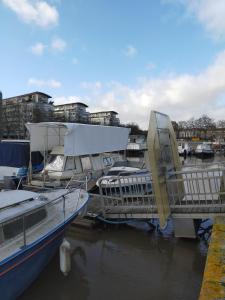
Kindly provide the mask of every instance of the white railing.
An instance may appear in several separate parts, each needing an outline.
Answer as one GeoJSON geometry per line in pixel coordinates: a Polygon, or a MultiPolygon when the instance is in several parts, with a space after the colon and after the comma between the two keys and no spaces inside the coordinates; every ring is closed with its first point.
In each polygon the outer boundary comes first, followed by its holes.
{"type": "Polygon", "coordinates": [[[216,167],[212,164],[211,167],[199,168],[186,169],[179,172],[175,172],[170,175],[167,180],[167,187],[170,203],[171,210],[179,208],[188,209],[188,211],[196,209],[204,209],[201,211],[212,211],[223,212],[225,209],[225,169],[222,167],[216,167]]]}
{"type": "MultiPolygon", "coordinates": [[[[10,249],[14,252],[19,248],[24,248],[30,243],[41,237],[48,233],[59,225],[65,223],[69,217],[73,216],[81,205],[82,194],[82,190],[70,190],[52,200],[48,200],[47,195],[45,196],[40,195],[39,201],[43,201],[43,204],[38,204],[38,207],[32,208],[27,210],[23,213],[17,213],[16,216],[4,221],[0,221],[0,246],[2,247],[0,255],[0,261],[4,254],[4,247],[10,244],[10,249]],[[77,193],[72,196],[73,192],[77,193]]],[[[0,210],[0,212],[10,208],[9,206],[0,210]]]]}

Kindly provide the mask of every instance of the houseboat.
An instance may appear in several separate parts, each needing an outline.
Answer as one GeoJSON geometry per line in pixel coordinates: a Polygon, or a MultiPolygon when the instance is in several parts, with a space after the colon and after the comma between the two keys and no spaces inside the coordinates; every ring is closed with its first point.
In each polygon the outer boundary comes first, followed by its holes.
{"type": "Polygon", "coordinates": [[[62,242],[66,225],[70,223],[81,211],[88,201],[88,193],[79,189],[70,191],[63,189],[41,194],[28,191],[23,191],[15,190],[0,192],[0,298],[3,300],[16,300],[34,280],[47,264],[56,252],[62,242]]]}
{"type": "Polygon", "coordinates": [[[26,124],[30,134],[31,146],[31,151],[41,151],[44,156],[44,169],[38,174],[33,175],[31,181],[31,185],[52,186],[60,186],[66,184],[71,179],[79,181],[88,175],[96,179],[103,175],[106,170],[113,166],[115,162],[119,161],[124,159],[124,152],[127,146],[129,132],[129,128],[94,125],[70,123],[39,123],[35,124],[26,124]]]}

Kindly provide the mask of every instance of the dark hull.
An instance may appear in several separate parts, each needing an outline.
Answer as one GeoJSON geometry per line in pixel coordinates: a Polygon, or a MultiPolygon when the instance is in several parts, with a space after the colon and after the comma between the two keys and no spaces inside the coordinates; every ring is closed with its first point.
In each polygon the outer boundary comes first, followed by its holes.
{"type": "Polygon", "coordinates": [[[199,158],[210,158],[214,156],[214,152],[208,152],[210,153],[204,152],[200,152],[202,153],[195,153],[195,156],[199,158]]]}

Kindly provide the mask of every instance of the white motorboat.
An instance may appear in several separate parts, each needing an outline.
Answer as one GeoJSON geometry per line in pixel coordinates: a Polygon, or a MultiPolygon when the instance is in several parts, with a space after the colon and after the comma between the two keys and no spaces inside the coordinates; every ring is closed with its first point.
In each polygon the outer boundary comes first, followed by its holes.
{"type": "Polygon", "coordinates": [[[197,145],[195,152],[195,155],[198,157],[202,158],[206,158],[214,156],[214,150],[212,149],[212,145],[209,143],[204,142],[201,144],[197,145]]]}
{"type": "Polygon", "coordinates": [[[180,156],[186,156],[191,154],[192,150],[188,143],[183,141],[179,141],[181,142],[178,142],[178,152],[180,156]]]}
{"type": "Polygon", "coordinates": [[[152,192],[151,177],[149,172],[147,169],[143,169],[128,167],[112,167],[105,176],[99,178],[96,184],[103,194],[129,194],[150,193],[152,192]]]}

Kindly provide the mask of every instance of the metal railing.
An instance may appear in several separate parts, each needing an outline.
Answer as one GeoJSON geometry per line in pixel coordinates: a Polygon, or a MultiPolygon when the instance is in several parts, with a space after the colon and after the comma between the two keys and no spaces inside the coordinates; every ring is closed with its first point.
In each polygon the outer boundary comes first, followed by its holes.
{"type": "Polygon", "coordinates": [[[105,210],[111,209],[116,210],[123,208],[127,210],[132,209],[140,210],[147,209],[152,209],[155,211],[156,208],[155,203],[155,199],[152,188],[152,180],[150,174],[146,175],[140,175],[122,176],[122,172],[119,176],[110,176],[110,178],[104,177],[99,180],[99,193],[102,201],[102,205],[105,210]]]}
{"type": "Polygon", "coordinates": [[[194,212],[195,210],[201,212],[225,212],[225,168],[222,166],[216,167],[213,163],[213,165],[202,168],[187,168],[179,172],[175,172],[170,174],[166,182],[169,197],[170,205],[171,210],[178,209],[182,209],[183,212],[194,212]]]}
{"type": "MultiPolygon", "coordinates": [[[[58,225],[63,223],[76,212],[79,207],[81,199],[83,198],[82,194],[82,190],[69,190],[63,194],[51,200],[47,199],[47,193],[38,196],[38,200],[44,204],[38,204],[37,203],[38,207],[27,209],[26,212],[18,212],[15,217],[0,221],[0,247],[6,247],[10,244],[10,249],[14,252],[20,248],[24,248],[28,244],[45,235],[51,230],[55,228],[58,225]],[[76,195],[72,195],[75,191],[76,195]],[[74,202],[74,198],[78,200],[74,202]]],[[[0,255],[0,261],[4,256],[4,249],[2,248],[0,255]]],[[[7,208],[0,209],[0,213],[11,207],[7,205],[7,208]]],[[[13,210],[13,205],[11,205],[11,206],[13,210]]],[[[7,257],[9,254],[7,251],[7,257]]]]}
{"type": "MultiPolygon", "coordinates": [[[[211,164],[212,165],[186,168],[179,172],[170,172],[165,182],[169,198],[169,203],[171,214],[176,213],[200,213],[225,213],[225,169],[223,165],[219,165],[211,164]]],[[[157,213],[157,209],[153,187],[152,177],[150,173],[146,176],[139,176],[135,175],[129,176],[122,176],[122,172],[119,176],[102,177],[99,181],[99,194],[102,204],[102,211],[106,212],[115,212],[120,213],[133,211],[146,213],[147,212],[157,213]]]]}

